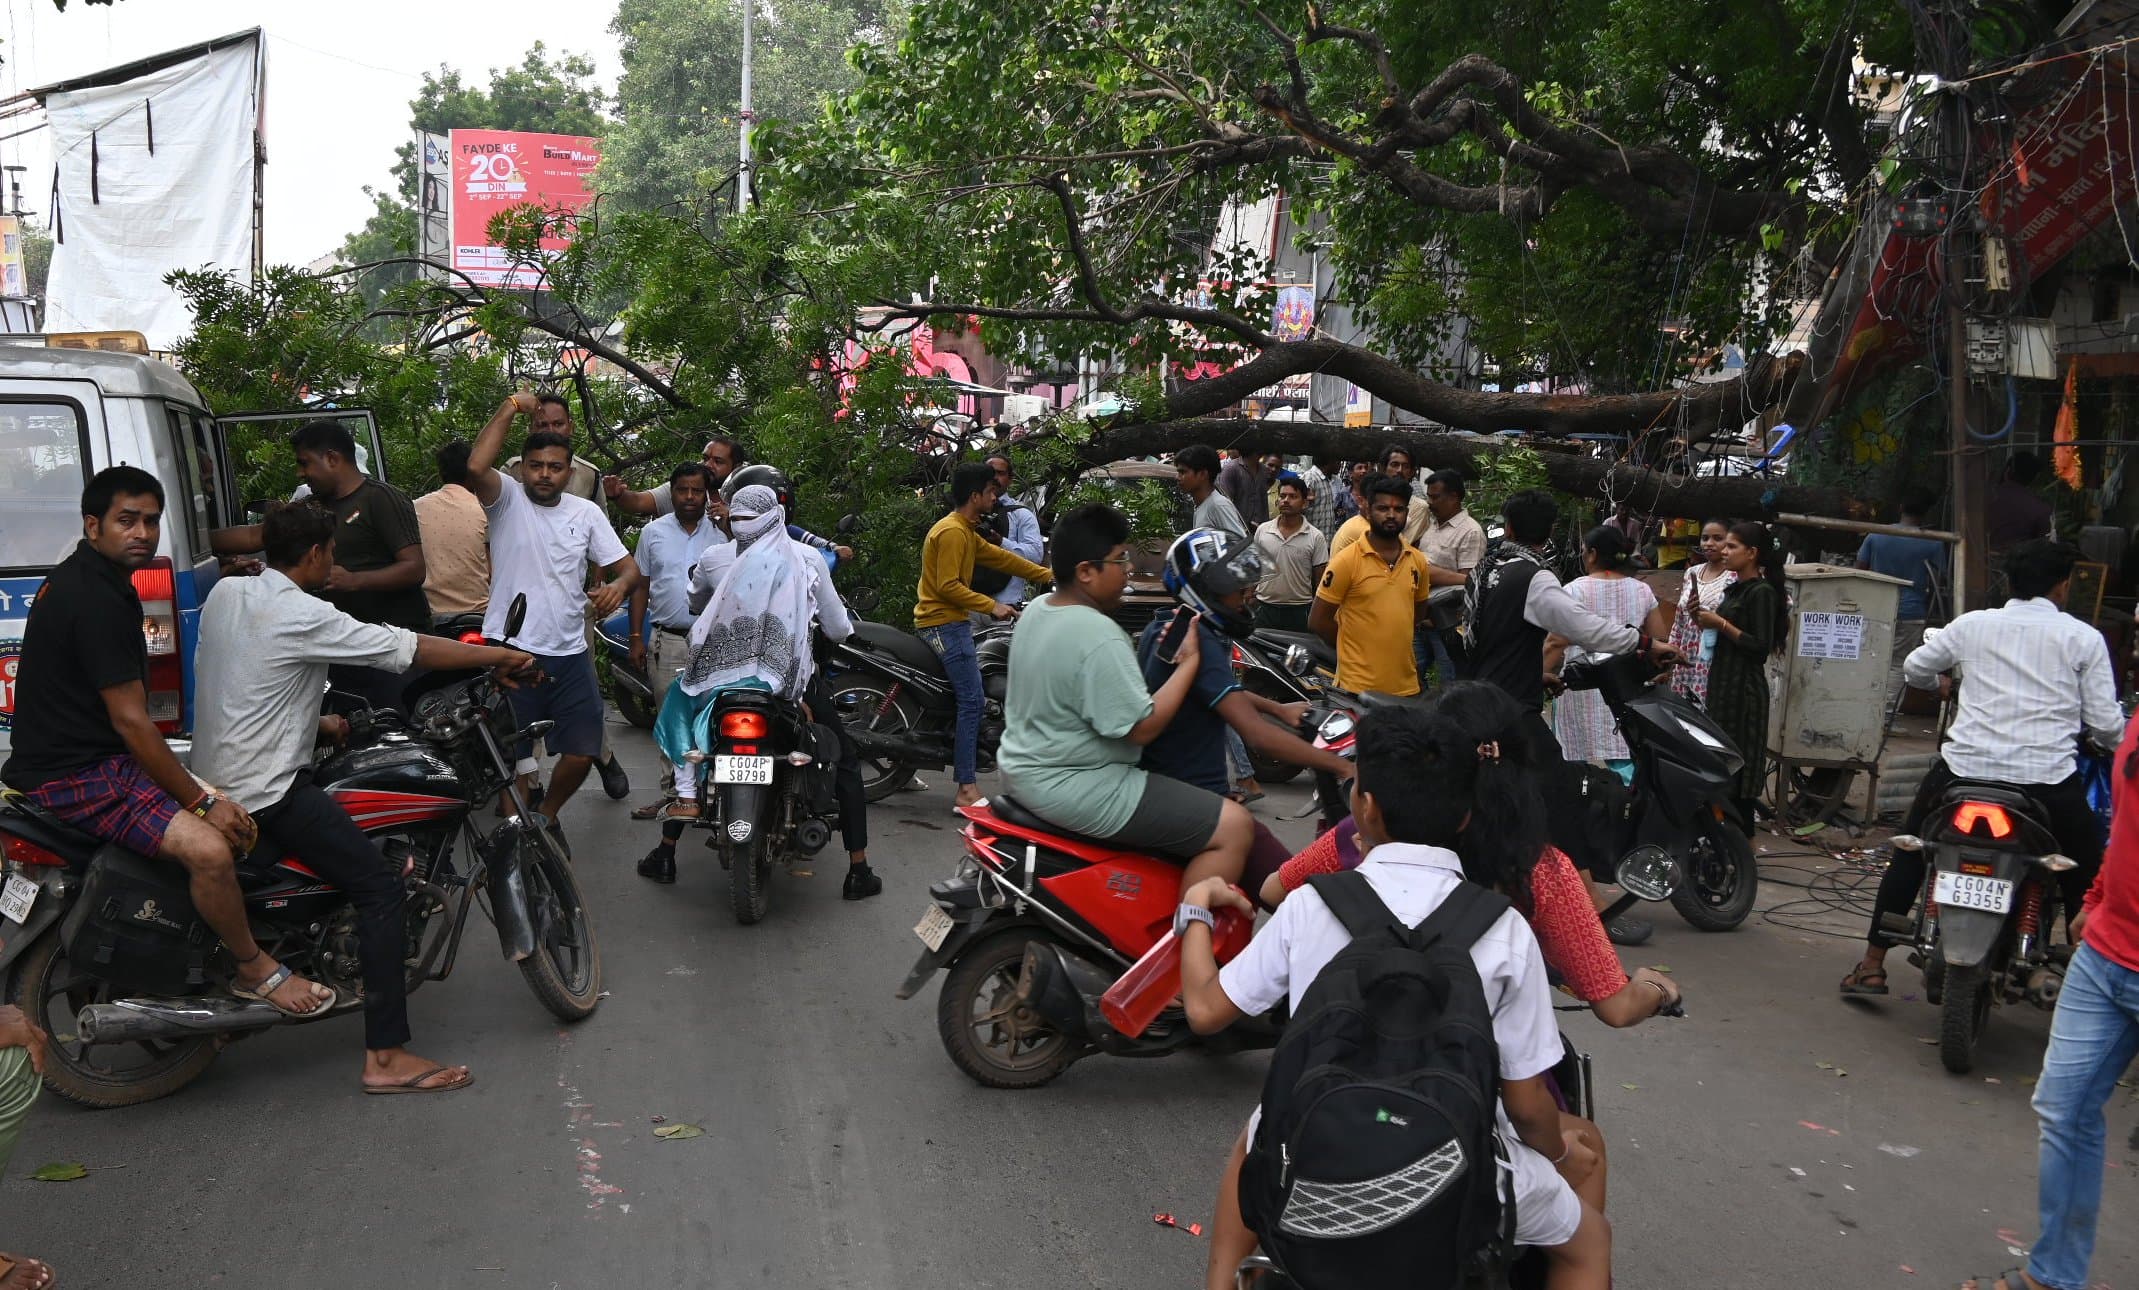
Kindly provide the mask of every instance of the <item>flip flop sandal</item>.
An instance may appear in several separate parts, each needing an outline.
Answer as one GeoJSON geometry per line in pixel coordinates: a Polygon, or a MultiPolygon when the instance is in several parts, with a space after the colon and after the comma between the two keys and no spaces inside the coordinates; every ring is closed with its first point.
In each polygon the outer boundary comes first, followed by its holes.
{"type": "Polygon", "coordinates": [[[297,1012],[275,1003],[271,997],[276,990],[295,975],[285,964],[280,966],[256,987],[248,988],[232,984],[230,992],[238,998],[269,1003],[286,1016],[299,1021],[316,1019],[328,1013],[338,1000],[332,988],[315,985],[316,989],[325,990],[325,998],[316,1009],[308,1012],[297,1012]]]}
{"type": "Polygon", "coordinates": [[[41,1287],[51,1285],[55,1279],[52,1269],[42,1261],[24,1256],[0,1255],[0,1280],[19,1273],[23,1274],[18,1283],[26,1287],[41,1287]]]}
{"type": "Polygon", "coordinates": [[[441,1084],[427,1084],[423,1082],[451,1068],[441,1065],[431,1068],[404,1081],[385,1085],[363,1085],[363,1093],[367,1095],[397,1095],[451,1092],[468,1087],[474,1082],[472,1073],[466,1073],[456,1080],[441,1084]]]}
{"type": "MultiPolygon", "coordinates": [[[[1860,967],[1852,970],[1839,985],[1839,993],[1845,996],[1859,996],[1870,997],[1885,996],[1889,994],[1887,974],[1882,971],[1864,969],[1860,967]]],[[[1990,1290],[2000,1290],[1997,1286],[1990,1290]]]]}

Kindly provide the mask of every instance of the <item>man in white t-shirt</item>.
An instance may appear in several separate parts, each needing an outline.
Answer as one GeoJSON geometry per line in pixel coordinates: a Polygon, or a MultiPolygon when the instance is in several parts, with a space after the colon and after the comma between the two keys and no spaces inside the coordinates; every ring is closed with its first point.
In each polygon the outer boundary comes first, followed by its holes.
{"type": "MultiPolygon", "coordinates": [[[[1553,1261],[1553,1286],[1609,1287],[1610,1228],[1571,1188],[1598,1166],[1598,1158],[1578,1133],[1566,1129],[1546,1076],[1563,1056],[1547,970],[1534,934],[1522,916],[1510,908],[1470,948],[1492,1020],[1500,1070],[1499,1128],[1513,1173],[1517,1244],[1541,1247],[1553,1261]]],[[[1465,879],[1453,845],[1468,819],[1481,759],[1499,755],[1493,744],[1471,749],[1452,720],[1433,712],[1395,707],[1373,711],[1358,724],[1352,810],[1364,859],[1358,869],[1390,912],[1410,928],[1422,923],[1465,879]],[[1420,783],[1432,783],[1439,792],[1419,793],[1420,783]]],[[[1294,1016],[1314,979],[1352,940],[1345,926],[1311,887],[1293,892],[1241,953],[1221,969],[1215,960],[1209,910],[1228,904],[1253,917],[1248,897],[1221,879],[1205,879],[1184,892],[1176,927],[1181,937],[1181,978],[1187,1018],[1196,1033],[1209,1034],[1288,999],[1294,1016]]],[[[1252,1119],[1228,1163],[1213,1229],[1208,1284],[1216,1290],[1232,1286],[1234,1269],[1256,1247],[1238,1208],[1238,1171],[1256,1122],[1252,1119]]]]}
{"type": "MultiPolygon", "coordinates": [[[[516,721],[523,725],[546,719],[557,723],[543,738],[549,751],[559,757],[538,811],[553,820],[583,782],[602,749],[605,710],[585,636],[589,612],[597,621],[614,613],[640,580],[640,570],[596,504],[566,492],[573,466],[569,439],[552,432],[532,432],[523,444],[519,480],[494,469],[514,416],[534,414],[541,405],[534,394],[522,390],[503,403],[476,440],[469,457],[466,486],[485,506],[489,524],[493,582],[483,630],[487,638],[503,642],[507,617],[516,597],[526,596],[526,617],[509,644],[536,656],[545,679],[516,691],[511,700],[516,721]],[[588,593],[585,568],[591,561],[608,579],[588,593]]],[[[518,752],[525,768],[531,749],[518,752]]]]}

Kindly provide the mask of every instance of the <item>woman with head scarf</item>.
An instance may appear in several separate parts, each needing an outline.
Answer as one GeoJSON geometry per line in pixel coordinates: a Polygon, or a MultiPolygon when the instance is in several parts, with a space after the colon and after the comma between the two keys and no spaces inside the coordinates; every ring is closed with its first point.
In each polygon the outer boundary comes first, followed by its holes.
{"type": "MultiPolygon", "coordinates": [[[[815,676],[812,629],[837,642],[850,636],[854,627],[830,580],[821,555],[789,538],[786,514],[772,488],[752,484],[727,500],[733,543],[713,546],[701,558],[694,581],[714,587],[689,636],[690,660],[663,703],[653,733],[666,758],[676,767],[677,800],[668,813],[677,820],[698,816],[698,765],[688,758],[710,746],[710,717],[718,693],[731,689],[760,689],[792,702],[806,703],[815,676]]],[[[871,884],[879,883],[867,871],[861,811],[841,793],[841,817],[855,871],[871,884]]],[[[673,842],[664,835],[664,845],[640,864],[642,875],[673,881],[673,842]]],[[[814,720],[838,727],[828,701],[811,705],[814,720]]],[[[842,730],[841,775],[852,753],[842,730]]]]}

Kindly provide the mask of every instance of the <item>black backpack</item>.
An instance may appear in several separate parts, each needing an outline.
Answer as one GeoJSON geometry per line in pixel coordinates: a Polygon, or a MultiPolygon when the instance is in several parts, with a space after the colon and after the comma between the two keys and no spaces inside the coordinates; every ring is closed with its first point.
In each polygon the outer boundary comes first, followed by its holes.
{"type": "Polygon", "coordinates": [[[1261,1119],[1240,1175],[1239,1197],[1244,1218],[1267,1252],[1302,1290],[1431,1290],[1494,1283],[1513,1251],[1515,1200],[1496,1126],[1499,1070],[1491,1017],[1469,949],[1511,906],[1504,897],[1465,881],[1416,929],[1405,929],[1358,871],[1316,876],[1311,885],[1354,938],[1312,981],[1274,1053],[1262,1096],[1261,1119]]]}

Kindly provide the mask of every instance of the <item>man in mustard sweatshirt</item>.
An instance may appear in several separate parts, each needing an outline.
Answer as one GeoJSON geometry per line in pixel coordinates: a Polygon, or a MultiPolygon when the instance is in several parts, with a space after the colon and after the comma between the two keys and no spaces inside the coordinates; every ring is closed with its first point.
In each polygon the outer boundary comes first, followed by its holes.
{"type": "Polygon", "coordinates": [[[977,745],[985,698],[969,613],[983,613],[1002,620],[1013,619],[1018,611],[974,590],[970,585],[976,562],[1038,586],[1052,583],[1051,571],[1002,547],[978,528],[979,520],[995,508],[1000,488],[993,468],[985,461],[957,465],[950,481],[953,509],[932,527],[925,540],[914,616],[917,634],[939,655],[957,701],[954,760],[958,807],[981,800],[977,785],[977,745]]]}

